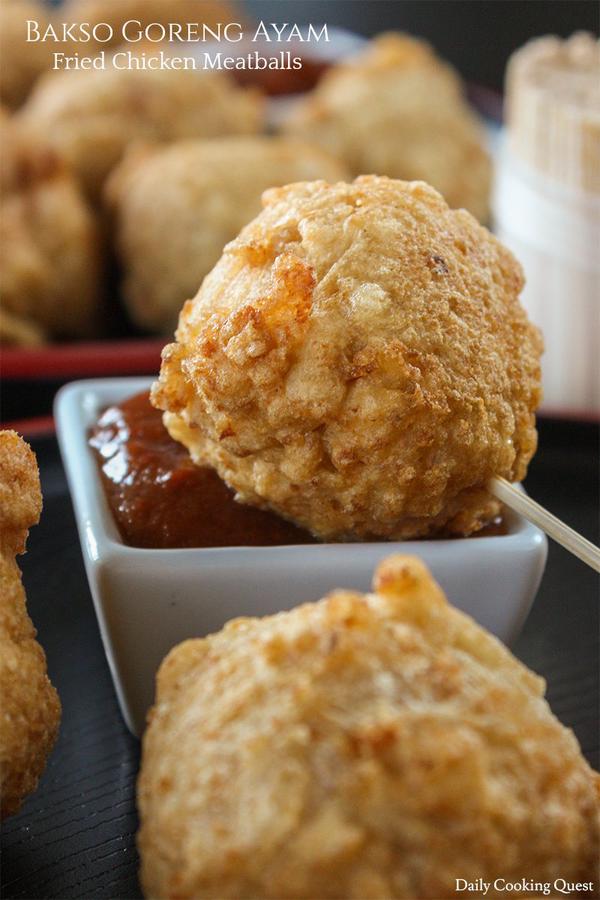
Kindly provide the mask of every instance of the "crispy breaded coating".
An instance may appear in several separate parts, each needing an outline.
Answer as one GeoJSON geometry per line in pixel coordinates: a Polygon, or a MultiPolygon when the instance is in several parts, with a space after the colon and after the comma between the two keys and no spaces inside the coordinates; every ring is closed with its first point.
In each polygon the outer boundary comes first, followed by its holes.
{"type": "Polygon", "coordinates": [[[123,292],[132,319],[142,327],[172,334],[183,302],[195,294],[202,280],[218,260],[224,247],[261,210],[261,194],[267,187],[320,178],[335,181],[349,178],[344,166],[323,150],[296,140],[256,136],[223,138],[219,140],[179,142],[153,153],[147,150],[132,151],[113,173],[108,184],[108,199],[116,214],[116,242],[124,273],[123,292]]]}
{"type": "MultiPolygon", "coordinates": [[[[45,134],[51,143],[70,163],[90,198],[98,202],[106,178],[130,144],[139,141],[169,142],[188,137],[212,138],[232,134],[250,134],[258,132],[262,125],[262,99],[254,89],[238,89],[225,72],[209,71],[150,69],[115,69],[107,62],[107,69],[100,70],[52,71],[41,79],[21,113],[23,119],[33,128],[45,134]]],[[[151,53],[161,52],[159,45],[151,45],[151,53]]],[[[137,44],[132,52],[140,50],[137,44]]]]}
{"type": "Polygon", "coordinates": [[[224,251],[223,257],[182,312],[175,343],[165,348],[159,382],[154,386],[153,403],[166,412],[165,423],[172,436],[187,446],[196,463],[212,465],[245,503],[268,507],[324,538],[406,538],[440,531],[469,535],[497,513],[498,505],[483,488],[493,474],[520,481],[536,448],[535,411],[540,398],[540,337],[518,301],[524,277],[514,257],[464,210],[452,211],[430,186],[369,176],[348,184],[305,183],[270,190],[263,197],[265,209],[224,251]]]}
{"type": "Polygon", "coordinates": [[[482,128],[464,98],[462,84],[456,72],[436,56],[428,44],[402,34],[388,33],[373,40],[361,55],[335,67],[323,77],[314,91],[294,109],[284,127],[287,132],[318,143],[347,162],[353,175],[376,174],[407,180],[423,180],[433,185],[453,208],[465,207],[484,223],[488,219],[492,168],[482,128]]]}
{"type": "Polygon", "coordinates": [[[1,430],[0,435],[0,796],[2,817],[16,813],[24,797],[34,791],[54,743],[58,729],[61,709],[57,693],[48,679],[44,651],[35,639],[36,632],[27,613],[25,594],[15,556],[24,552],[28,529],[38,522],[42,506],[42,500],[36,459],[29,446],[13,431],[1,430]]]}
{"type": "Polygon", "coordinates": [[[49,44],[38,41],[27,41],[27,20],[37,21],[42,32],[50,21],[48,6],[35,0],[0,0],[0,102],[11,108],[16,108],[23,103],[40,74],[51,66],[52,54],[49,44]]]}
{"type": "Polygon", "coordinates": [[[96,328],[102,299],[102,274],[101,241],[96,220],[83,197],[76,181],[62,159],[44,140],[30,134],[13,118],[2,116],[0,123],[0,302],[5,315],[21,322],[25,328],[58,337],[72,337],[92,334],[96,328]]]}
{"type": "Polygon", "coordinates": [[[450,606],[422,562],[414,557],[392,556],[378,566],[371,595],[338,590],[323,600],[263,619],[239,618],[205,639],[187,641],[172,650],[159,670],[155,703],[144,739],[139,785],[141,880],[146,897],[292,900],[434,898],[455,896],[455,878],[595,880],[599,840],[597,777],[582,757],[576,738],[555,719],[543,697],[545,683],[472,619],[450,606]]]}

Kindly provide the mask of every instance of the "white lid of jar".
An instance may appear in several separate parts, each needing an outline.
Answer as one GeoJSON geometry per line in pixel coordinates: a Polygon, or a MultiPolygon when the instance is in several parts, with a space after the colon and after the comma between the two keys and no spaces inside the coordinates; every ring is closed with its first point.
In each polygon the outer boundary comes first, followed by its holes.
{"type": "Polygon", "coordinates": [[[563,184],[600,195],[600,43],[590,33],[578,32],[565,40],[552,36],[541,37],[529,42],[512,55],[507,66],[505,115],[511,151],[515,158],[527,163],[535,170],[563,184]]]}

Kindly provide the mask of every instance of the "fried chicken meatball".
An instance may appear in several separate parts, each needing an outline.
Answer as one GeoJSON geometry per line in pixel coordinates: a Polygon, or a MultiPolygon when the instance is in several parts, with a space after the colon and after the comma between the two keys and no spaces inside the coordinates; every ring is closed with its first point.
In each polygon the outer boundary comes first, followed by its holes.
{"type": "Polygon", "coordinates": [[[15,556],[24,552],[28,529],[38,522],[42,506],[42,500],[36,459],[30,448],[15,432],[3,430],[0,434],[0,751],[0,796],[2,817],[16,813],[24,797],[35,790],[55,740],[59,725],[61,708],[57,693],[48,679],[44,651],[35,639],[36,632],[26,610],[26,598],[15,556]]]}
{"type": "MultiPolygon", "coordinates": [[[[237,89],[225,73],[159,69],[117,69],[108,64],[105,70],[54,71],[42,77],[21,113],[24,121],[44,135],[72,166],[89,197],[95,201],[99,200],[105,179],[130,144],[139,140],[167,142],[189,137],[216,137],[231,134],[251,134],[259,131],[262,124],[262,100],[257,91],[237,89]]],[[[159,52],[157,45],[152,45],[152,53],[159,52]]]]}
{"type": "Polygon", "coordinates": [[[42,32],[49,23],[48,7],[33,0],[0,0],[0,102],[11,108],[16,108],[23,103],[40,74],[50,67],[52,62],[52,50],[48,44],[36,41],[27,41],[27,20],[36,20],[39,24],[42,32]]]}
{"type": "Polygon", "coordinates": [[[261,209],[260,195],[267,187],[320,178],[335,181],[349,177],[345,167],[323,150],[298,141],[265,137],[234,137],[218,140],[180,142],[154,153],[133,151],[113,173],[108,184],[108,199],[116,214],[116,242],[124,274],[123,293],[133,320],[142,327],[172,334],[183,302],[195,294],[201,281],[218,260],[224,247],[261,209]]]}
{"type": "Polygon", "coordinates": [[[164,421],[172,436],[187,446],[195,462],[213,466],[243,502],[268,507],[324,538],[406,538],[444,531],[469,535],[496,514],[499,506],[484,489],[493,474],[520,481],[536,448],[535,410],[540,398],[540,337],[519,303],[523,274],[514,257],[465,210],[451,211],[439,194],[427,185],[367,176],[351,184],[301,183],[265,192],[264,211],[231,243],[193,300],[184,305],[174,343],[165,348],[159,382],[153,388],[153,403],[165,411],[164,421]]]}
{"type": "Polygon", "coordinates": [[[469,617],[450,606],[420,559],[394,555],[378,566],[371,595],[338,590],[321,601],[261,619],[237,619],[206,639],[186,641],[171,651],[158,672],[156,700],[145,736],[139,786],[141,877],[146,897],[266,899],[438,898],[455,896],[455,878],[553,879],[594,880],[599,843],[597,776],[584,761],[575,737],[555,719],[543,697],[545,683],[469,617]]]}
{"type": "Polygon", "coordinates": [[[16,333],[19,343],[27,343],[26,334],[65,337],[85,336],[93,333],[97,325],[103,290],[101,241],[95,217],[86,202],[74,177],[58,154],[37,136],[30,135],[11,118],[4,116],[0,120],[1,130],[0,191],[0,300],[4,315],[0,338],[5,338],[8,325],[12,322],[13,343],[16,333]]]}
{"type": "Polygon", "coordinates": [[[325,75],[315,90],[295,108],[284,128],[289,133],[320,144],[347,162],[353,175],[376,174],[407,180],[425,180],[441,192],[452,208],[465,207],[484,223],[488,219],[491,165],[482,128],[463,97],[460,79],[450,66],[438,59],[428,44],[400,34],[385,34],[374,40],[360,57],[337,66],[325,75]]]}

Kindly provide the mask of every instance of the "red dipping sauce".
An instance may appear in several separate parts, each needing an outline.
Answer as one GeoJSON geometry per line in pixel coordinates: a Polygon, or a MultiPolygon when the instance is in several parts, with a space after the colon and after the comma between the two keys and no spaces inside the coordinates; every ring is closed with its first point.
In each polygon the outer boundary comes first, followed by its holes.
{"type": "Polygon", "coordinates": [[[144,548],[165,548],[247,546],[265,546],[316,543],[316,539],[309,533],[271,513],[237,503],[232,492],[212,469],[195,465],[184,447],[170,437],[162,422],[162,413],[151,405],[148,392],[144,392],[106,410],[91,431],[89,442],[96,454],[107,499],[124,541],[127,545],[144,548]]]}
{"type": "MultiPolygon", "coordinates": [[[[162,413],[151,405],[148,392],[144,392],[106,410],[91,430],[89,442],[96,454],[107,499],[124,542],[131,546],[143,548],[189,548],[239,546],[269,546],[318,543],[310,533],[273,513],[237,503],[232,492],[212,469],[195,465],[184,447],[170,437],[162,422],[162,413]]],[[[508,533],[505,521],[499,517],[471,537],[483,537],[508,533]]],[[[448,535],[440,534],[432,539],[442,539],[448,535]]]]}

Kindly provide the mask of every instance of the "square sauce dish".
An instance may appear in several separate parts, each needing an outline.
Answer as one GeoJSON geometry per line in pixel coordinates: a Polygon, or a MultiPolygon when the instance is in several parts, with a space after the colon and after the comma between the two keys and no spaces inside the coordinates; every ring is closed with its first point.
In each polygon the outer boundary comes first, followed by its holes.
{"type": "Polygon", "coordinates": [[[547,555],[547,541],[542,531],[507,509],[505,516],[505,533],[477,537],[395,542],[321,543],[280,546],[234,546],[208,548],[148,549],[125,545],[108,504],[94,452],[89,444],[89,431],[105,408],[150,388],[152,378],[113,378],[73,382],[59,390],[55,405],[58,438],[70,488],[88,578],[103,641],[123,717],[132,734],[140,735],[153,698],[155,673],[167,652],[177,643],[219,630],[227,620],[241,616],[262,616],[318,599],[336,587],[368,591],[377,562],[395,552],[417,555],[424,560],[452,602],[507,644],[514,640],[526,618],[541,579],[547,555]]]}

